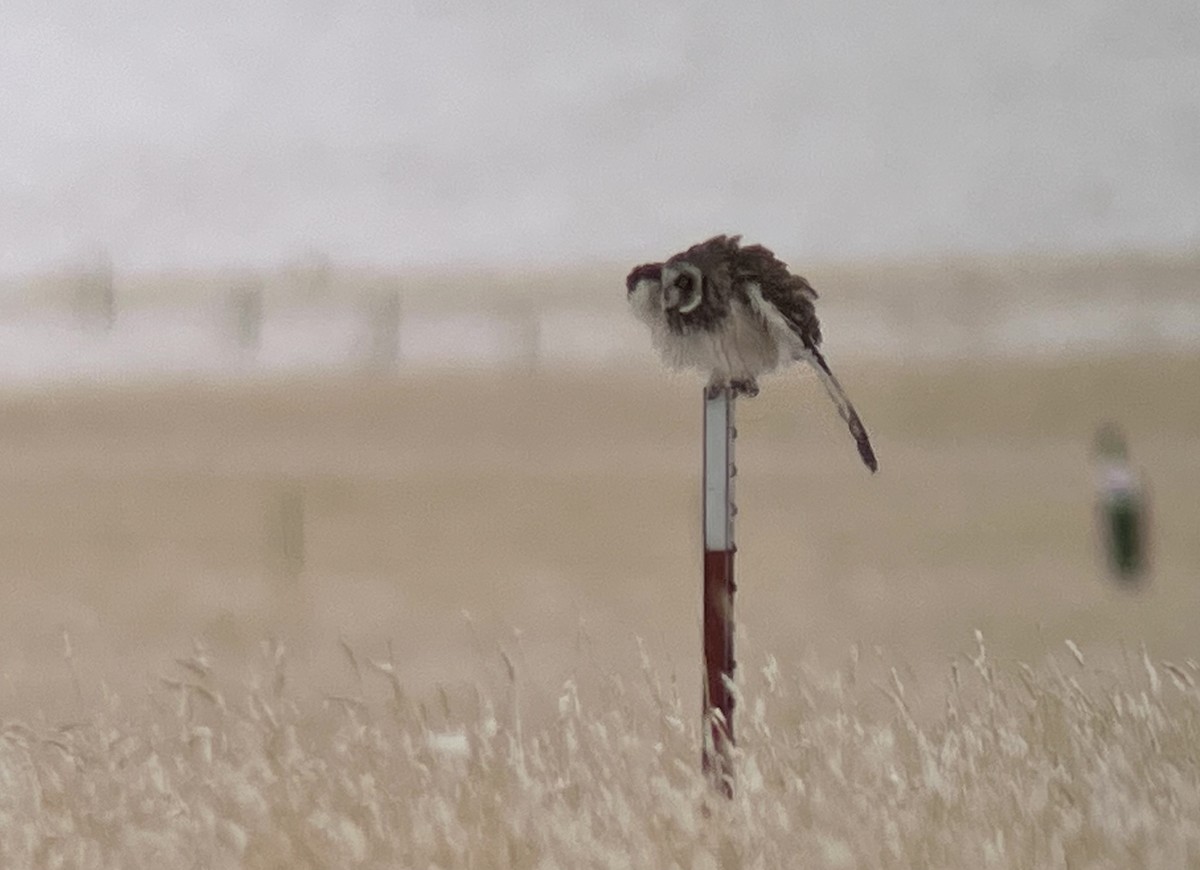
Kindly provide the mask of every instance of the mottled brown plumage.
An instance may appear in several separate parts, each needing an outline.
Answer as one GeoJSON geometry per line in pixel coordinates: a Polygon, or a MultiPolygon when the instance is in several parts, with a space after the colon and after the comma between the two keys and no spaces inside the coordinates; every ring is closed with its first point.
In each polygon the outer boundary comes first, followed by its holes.
{"type": "Polygon", "coordinates": [[[681,262],[688,262],[699,266],[714,283],[714,292],[729,294],[743,302],[749,303],[746,293],[747,285],[758,284],[763,295],[787,321],[807,348],[817,348],[822,341],[821,330],[814,303],[819,296],[804,277],[792,274],[785,263],[778,259],[771,250],[760,244],[740,246],[740,236],[719,235],[670,257],[663,266],[669,266],[681,262]]]}
{"type": "Polygon", "coordinates": [[[668,364],[708,371],[710,390],[730,386],[738,394],[752,396],[758,393],[757,377],[791,361],[802,360],[813,366],[852,433],[863,461],[873,472],[878,465],[864,425],[820,351],[822,334],[814,303],[818,295],[806,279],[794,273],[767,248],[759,244],[742,246],[739,236],[717,235],[663,261],[639,266],[627,277],[627,295],[636,315],[650,326],[653,340],[668,364]]]}

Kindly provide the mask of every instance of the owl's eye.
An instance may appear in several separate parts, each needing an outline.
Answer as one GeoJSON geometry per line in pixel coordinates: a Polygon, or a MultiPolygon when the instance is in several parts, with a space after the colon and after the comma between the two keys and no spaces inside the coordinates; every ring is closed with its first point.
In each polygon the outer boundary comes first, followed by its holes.
{"type": "Polygon", "coordinates": [[[676,286],[682,291],[686,293],[691,291],[693,282],[693,280],[691,276],[687,274],[681,274],[676,280],[676,286]]]}

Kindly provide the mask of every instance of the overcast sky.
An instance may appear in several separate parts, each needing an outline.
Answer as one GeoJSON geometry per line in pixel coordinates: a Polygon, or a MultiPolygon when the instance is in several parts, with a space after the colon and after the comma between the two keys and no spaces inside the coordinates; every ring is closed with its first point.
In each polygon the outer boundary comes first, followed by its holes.
{"type": "Polygon", "coordinates": [[[315,248],[339,260],[386,265],[451,262],[599,260],[675,250],[716,231],[740,231],[783,250],[827,259],[982,251],[1194,247],[1200,239],[1200,18],[1195,1],[1051,0],[938,0],[904,3],[827,0],[770,3],[618,2],[340,3],[227,2],[7,2],[0,14],[0,272],[22,272],[61,265],[97,249],[109,250],[120,269],[274,263],[315,248]]]}

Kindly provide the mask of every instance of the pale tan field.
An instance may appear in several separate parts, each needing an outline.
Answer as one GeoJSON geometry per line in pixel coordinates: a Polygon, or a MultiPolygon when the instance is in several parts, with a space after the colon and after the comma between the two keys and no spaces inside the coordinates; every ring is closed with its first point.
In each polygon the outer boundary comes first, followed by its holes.
{"type": "Polygon", "coordinates": [[[739,408],[739,638],[745,693],[740,797],[705,823],[703,786],[693,774],[699,693],[699,385],[661,375],[466,373],[222,386],[79,388],[9,395],[0,406],[1,712],[3,717],[0,864],[7,866],[617,867],[688,866],[1200,866],[1200,711],[1193,686],[1200,649],[1200,356],[1138,359],[842,367],[841,376],[873,434],[882,467],[874,478],[859,465],[851,440],[812,377],[778,378],[739,408]],[[1093,539],[1091,435],[1103,419],[1122,421],[1154,493],[1153,579],[1136,593],[1107,581],[1093,539]],[[304,567],[281,545],[281,503],[304,501],[304,567]],[[288,685],[278,692],[259,645],[270,636],[285,643],[288,685]],[[466,727],[467,755],[426,747],[430,731],[466,727]],[[213,666],[175,663],[197,639],[213,666]],[[367,664],[391,659],[391,676],[367,664]],[[199,687],[173,690],[161,676],[199,687]]]}

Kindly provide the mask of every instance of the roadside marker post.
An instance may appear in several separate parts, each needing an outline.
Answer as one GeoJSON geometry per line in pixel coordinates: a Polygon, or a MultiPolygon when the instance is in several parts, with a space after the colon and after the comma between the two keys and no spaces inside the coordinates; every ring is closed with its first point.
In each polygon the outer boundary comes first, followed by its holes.
{"type": "Polygon", "coordinates": [[[704,657],[702,751],[702,770],[716,789],[729,798],[733,795],[733,776],[731,751],[734,741],[733,713],[734,709],[733,679],[736,665],[734,655],[734,544],[734,493],[735,398],[729,387],[718,389],[704,392],[703,458],[703,635],[704,657]]]}

